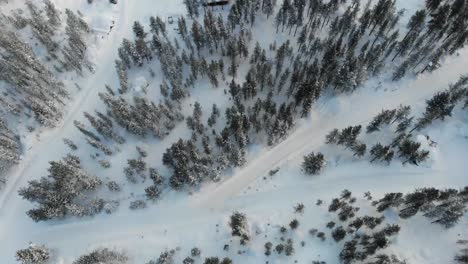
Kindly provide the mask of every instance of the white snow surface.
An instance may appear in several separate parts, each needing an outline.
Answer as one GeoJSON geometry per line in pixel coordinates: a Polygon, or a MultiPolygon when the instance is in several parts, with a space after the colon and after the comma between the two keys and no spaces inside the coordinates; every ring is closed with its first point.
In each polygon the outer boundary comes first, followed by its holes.
{"type": "MultiPolygon", "coordinates": [[[[308,235],[309,228],[325,229],[325,224],[336,217],[327,212],[328,203],[344,189],[349,189],[356,196],[363,212],[372,212],[372,207],[363,197],[363,192],[370,191],[376,199],[388,192],[408,192],[420,187],[458,188],[467,185],[468,115],[462,111],[445,121],[433,124],[428,133],[438,144],[436,148],[429,147],[421,136],[422,145],[431,151],[431,160],[418,167],[393,162],[390,166],[371,164],[365,160],[356,160],[339,150],[324,145],[324,137],[331,129],[360,124],[365,125],[382,109],[396,108],[401,104],[411,105],[416,112],[422,112],[426,100],[436,92],[445,89],[468,71],[468,49],[464,49],[458,54],[447,59],[438,71],[393,83],[375,79],[368,82],[355,93],[331,98],[323,98],[315,105],[309,118],[300,121],[295,130],[286,140],[271,148],[252,148],[245,166],[234,171],[218,183],[206,184],[193,195],[169,193],[158,203],[140,211],[129,211],[124,204],[112,215],[100,215],[90,218],[35,223],[24,214],[32,205],[19,197],[17,191],[29,181],[46,175],[49,160],[58,160],[67,153],[62,137],[77,139],[81,136],[73,125],[73,120],[83,120],[82,112],[102,108],[98,93],[104,91],[104,84],[118,86],[113,65],[122,37],[131,37],[131,26],[134,20],[147,21],[151,15],[165,16],[186,13],[181,0],[119,0],[118,6],[108,5],[106,0],[95,0],[96,4],[90,7],[85,1],[67,0],[54,0],[59,7],[80,10],[94,29],[107,28],[111,20],[116,21],[113,30],[98,42],[94,56],[97,70],[79,83],[82,89],[67,107],[64,120],[57,128],[42,131],[41,136],[31,135],[25,142],[27,151],[20,164],[11,171],[7,185],[0,193],[0,263],[15,263],[14,252],[32,242],[54,248],[55,263],[70,263],[78,256],[99,247],[109,247],[124,251],[131,257],[131,263],[144,263],[157,257],[161,251],[180,247],[175,256],[180,263],[194,245],[202,249],[202,256],[229,256],[237,263],[265,263],[263,244],[268,241],[278,242],[278,225],[287,225],[294,216],[292,206],[299,202],[305,203],[305,214],[298,217],[301,225],[298,231],[291,233],[296,242],[296,254],[289,258],[283,256],[267,259],[272,263],[310,263],[313,259],[337,264],[340,245],[328,238],[324,243],[308,235]],[[248,217],[253,239],[246,253],[238,255],[238,243],[230,243],[231,237],[227,225],[229,215],[236,210],[244,212],[248,217]],[[304,154],[319,150],[336,158],[329,161],[325,170],[320,176],[306,177],[299,169],[304,154]],[[268,171],[277,167],[281,170],[271,178],[268,171]],[[232,244],[229,252],[223,251],[223,244],[232,244]],[[326,201],[322,206],[315,206],[317,198],[326,201]],[[303,249],[298,243],[302,240],[307,243],[303,249]]],[[[455,228],[447,230],[420,216],[407,220],[397,219],[388,214],[387,219],[401,225],[402,230],[386,251],[397,255],[411,263],[452,263],[457,250],[455,244],[458,239],[468,239],[467,216],[455,228]]],[[[149,162],[160,163],[162,152],[173,142],[187,133],[184,125],[179,125],[166,139],[153,145],[144,145],[150,154],[149,162]]],[[[215,102],[221,104],[226,101],[220,89],[214,92],[209,88],[196,91],[186,104],[199,100],[207,110],[215,102]]],[[[399,0],[398,6],[415,11],[423,1],[399,0]]],[[[113,158],[113,163],[124,162],[131,150],[124,145],[122,152],[113,158]]],[[[104,172],[105,177],[119,170],[104,172]]],[[[268,36],[269,30],[259,30],[268,36]]],[[[141,83],[135,82],[135,87],[141,87],[141,83]]],[[[11,4],[22,2],[15,0],[11,4]]]]}

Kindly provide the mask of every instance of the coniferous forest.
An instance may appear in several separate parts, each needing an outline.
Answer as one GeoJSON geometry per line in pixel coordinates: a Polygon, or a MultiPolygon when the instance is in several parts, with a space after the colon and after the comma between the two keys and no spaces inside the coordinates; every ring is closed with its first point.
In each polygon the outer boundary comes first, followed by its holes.
{"type": "Polygon", "coordinates": [[[365,263],[369,264],[438,263],[466,263],[468,188],[465,163],[468,148],[468,0],[246,0],[212,1],[205,0],[117,1],[10,0],[0,2],[0,202],[0,236],[18,235],[0,251],[0,259],[6,263],[40,264],[53,263],[93,264],[161,263],[365,263]]]}

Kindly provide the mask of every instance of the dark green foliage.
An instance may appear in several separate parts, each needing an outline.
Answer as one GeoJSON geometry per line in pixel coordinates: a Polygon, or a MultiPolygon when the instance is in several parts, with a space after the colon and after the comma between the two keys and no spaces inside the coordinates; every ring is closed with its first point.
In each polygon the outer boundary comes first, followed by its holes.
{"type": "Polygon", "coordinates": [[[295,206],[294,207],[294,212],[299,214],[303,214],[305,208],[304,204],[300,203],[299,203],[295,206]]]}
{"type": "Polygon", "coordinates": [[[369,162],[372,162],[376,160],[383,161],[381,162],[386,161],[389,165],[394,155],[394,151],[391,148],[390,146],[383,146],[379,143],[377,143],[377,144],[373,146],[371,150],[370,149],[371,161],[369,162]]]}
{"type": "Polygon", "coordinates": [[[346,232],[342,226],[339,226],[333,230],[331,236],[332,234],[333,239],[337,242],[338,242],[345,238],[346,234],[346,232]]]}
{"type": "Polygon", "coordinates": [[[404,202],[402,193],[387,193],[383,198],[377,201],[377,210],[378,212],[382,212],[388,208],[395,208],[402,204],[404,202]]]}
{"type": "Polygon", "coordinates": [[[275,250],[278,254],[282,254],[282,253],[284,249],[284,245],[282,244],[278,244],[275,248],[275,250]]]}
{"type": "Polygon", "coordinates": [[[219,264],[220,262],[219,258],[217,257],[208,257],[208,259],[207,257],[203,263],[206,264],[219,264]]]}
{"type": "Polygon", "coordinates": [[[379,131],[383,125],[388,125],[394,121],[397,110],[384,110],[376,116],[370,123],[367,127],[366,129],[366,133],[371,133],[377,131],[379,131]]]}
{"type": "Polygon", "coordinates": [[[231,215],[229,224],[230,226],[232,231],[231,232],[232,236],[236,236],[241,237],[242,240],[248,241],[249,239],[249,234],[247,221],[247,217],[243,213],[237,212],[235,212],[231,215]]]}
{"type": "Polygon", "coordinates": [[[270,256],[271,255],[271,251],[272,247],[273,246],[271,242],[266,242],[264,248],[265,246],[265,254],[266,256],[270,256]]]}
{"type": "Polygon", "coordinates": [[[420,148],[421,144],[419,142],[415,142],[408,139],[406,139],[398,146],[399,148],[398,152],[400,157],[404,158],[403,159],[403,164],[407,163],[408,162],[412,164],[417,165],[421,162],[425,161],[428,157],[429,155],[429,151],[424,150],[420,150],[420,148]]]}
{"type": "Polygon", "coordinates": [[[431,99],[427,100],[427,104],[426,109],[422,117],[418,121],[418,125],[414,128],[421,129],[432,123],[435,120],[439,119],[443,121],[445,118],[452,115],[452,111],[456,103],[452,101],[450,91],[445,91],[443,92],[439,92],[434,95],[431,99]]]}
{"type": "Polygon", "coordinates": [[[186,257],[183,261],[182,263],[185,264],[194,264],[195,262],[195,260],[194,259],[190,257],[186,257]]]}
{"type": "Polygon", "coordinates": [[[302,164],[302,168],[304,172],[310,175],[315,175],[319,174],[325,164],[325,159],[322,153],[318,152],[317,154],[313,153],[307,154],[309,155],[304,156],[304,160],[302,164]]]}
{"type": "Polygon", "coordinates": [[[57,218],[62,218],[69,214],[76,216],[92,215],[95,212],[91,205],[89,194],[100,186],[102,181],[96,177],[90,175],[82,168],[80,159],[76,156],[68,155],[60,161],[52,161],[48,170],[49,176],[43,177],[39,180],[34,180],[29,182],[27,187],[19,189],[19,195],[31,202],[38,203],[39,207],[28,211],[27,213],[34,221],[42,221],[57,218]]]}
{"type": "Polygon", "coordinates": [[[288,239],[286,243],[285,248],[284,248],[286,256],[290,256],[294,254],[295,252],[293,241],[290,239],[288,239]]]}
{"type": "Polygon", "coordinates": [[[300,223],[299,222],[297,219],[293,219],[290,223],[289,225],[292,230],[294,230],[298,228],[300,223]]]}
{"type": "Polygon", "coordinates": [[[196,248],[192,248],[191,251],[191,256],[194,257],[199,257],[201,254],[201,250],[199,248],[195,247],[196,248]]]}

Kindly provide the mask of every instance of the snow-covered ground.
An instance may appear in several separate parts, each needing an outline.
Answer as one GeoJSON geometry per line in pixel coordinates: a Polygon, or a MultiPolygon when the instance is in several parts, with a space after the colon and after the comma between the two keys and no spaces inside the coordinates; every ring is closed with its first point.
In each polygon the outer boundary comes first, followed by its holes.
{"type": "MultiPolygon", "coordinates": [[[[353,94],[321,99],[313,108],[311,116],[301,121],[287,139],[273,147],[251,151],[247,164],[218,183],[207,184],[192,195],[169,194],[154,206],[136,212],[123,208],[111,215],[101,215],[91,218],[35,223],[24,214],[32,205],[17,195],[19,188],[23,187],[31,180],[45,175],[50,160],[58,160],[67,153],[61,138],[78,139],[80,135],[73,124],[73,120],[83,120],[83,111],[92,111],[102,106],[98,96],[106,84],[117,87],[114,62],[122,38],[131,36],[131,26],[134,20],[147,21],[151,15],[169,16],[186,13],[181,0],[120,0],[118,5],[110,6],[105,1],[89,7],[84,1],[56,0],[58,7],[80,9],[96,32],[107,27],[109,21],[116,21],[113,30],[98,41],[95,53],[96,72],[79,83],[82,89],[68,105],[63,122],[55,128],[43,131],[39,136],[32,135],[24,141],[27,150],[20,164],[11,171],[7,185],[0,193],[0,263],[14,263],[14,252],[32,242],[46,245],[55,250],[57,257],[56,263],[71,263],[74,258],[98,247],[111,247],[127,252],[133,263],[142,263],[158,256],[161,251],[180,247],[175,256],[180,263],[194,246],[201,247],[204,256],[229,256],[237,263],[265,263],[263,244],[267,241],[278,241],[280,225],[287,225],[294,216],[292,207],[300,201],[306,206],[304,215],[298,217],[302,226],[290,236],[306,242],[304,249],[297,243],[295,256],[288,258],[284,256],[269,259],[270,263],[309,263],[313,260],[322,260],[328,263],[337,263],[340,246],[328,238],[324,243],[310,236],[307,231],[312,228],[324,228],[326,223],[335,218],[326,209],[330,201],[344,189],[350,189],[362,205],[362,211],[372,211],[372,207],[362,196],[368,190],[378,199],[388,192],[408,192],[420,187],[459,188],[468,184],[466,173],[468,169],[468,113],[461,111],[444,121],[433,124],[428,132],[432,140],[438,142],[437,147],[431,147],[422,139],[423,146],[431,150],[431,160],[418,167],[393,163],[389,166],[375,164],[345,156],[330,161],[321,176],[306,176],[299,170],[303,155],[318,150],[332,154],[334,150],[324,144],[325,135],[332,129],[359,124],[365,126],[380,110],[395,108],[402,104],[411,105],[416,113],[422,113],[427,100],[436,92],[445,89],[468,70],[468,48],[447,59],[438,71],[393,83],[372,80],[353,94]],[[231,237],[227,226],[229,214],[237,210],[247,214],[254,237],[246,253],[238,256],[238,243],[230,243],[231,237]],[[268,176],[268,172],[276,168],[281,169],[273,177],[268,176]],[[325,205],[315,206],[317,199],[325,200],[325,205]],[[232,244],[229,251],[223,251],[224,244],[232,244]]],[[[387,250],[396,254],[410,263],[451,263],[457,250],[455,244],[457,239],[468,239],[467,216],[454,229],[447,230],[420,216],[405,221],[388,217],[388,221],[402,225],[402,230],[387,250]]],[[[184,133],[185,126],[179,126],[161,143],[145,146],[155,163],[160,163],[162,152],[184,133]]],[[[207,96],[202,89],[193,94],[187,105],[197,100],[208,107],[219,100],[214,95],[207,96]]],[[[420,6],[422,1],[401,1],[397,2],[400,7],[414,10],[420,6]]],[[[124,161],[131,149],[123,149],[115,159],[124,161]]]]}

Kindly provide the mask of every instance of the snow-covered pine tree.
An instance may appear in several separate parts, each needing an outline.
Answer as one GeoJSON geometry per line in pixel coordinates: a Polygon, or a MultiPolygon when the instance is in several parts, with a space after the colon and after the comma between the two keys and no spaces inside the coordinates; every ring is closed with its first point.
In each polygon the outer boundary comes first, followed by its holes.
{"type": "Polygon", "coordinates": [[[304,160],[302,164],[302,169],[308,174],[312,175],[316,175],[320,173],[320,172],[323,168],[326,162],[324,157],[322,153],[319,152],[315,154],[313,152],[309,154],[305,156],[304,155],[304,160]]]}
{"type": "Polygon", "coordinates": [[[91,198],[90,194],[99,187],[102,183],[100,179],[87,173],[81,165],[81,161],[77,156],[69,155],[58,161],[51,161],[50,164],[48,177],[43,177],[39,180],[34,180],[29,182],[27,187],[21,188],[18,194],[25,199],[33,203],[37,203],[39,206],[26,212],[35,221],[43,221],[56,218],[63,218],[68,215],[81,216],[92,214],[88,210],[89,203],[91,198]]]}
{"type": "Polygon", "coordinates": [[[45,264],[50,260],[51,256],[50,249],[44,246],[37,245],[33,243],[31,243],[28,248],[19,250],[16,253],[16,259],[23,264],[45,264]]]}
{"type": "Polygon", "coordinates": [[[86,57],[87,44],[86,41],[86,36],[90,31],[88,24],[79,16],[71,11],[70,9],[66,9],[65,12],[67,16],[66,22],[66,26],[67,44],[62,50],[64,58],[64,67],[68,70],[74,70],[81,75],[83,66],[92,72],[93,68],[91,63],[86,57]]]}

